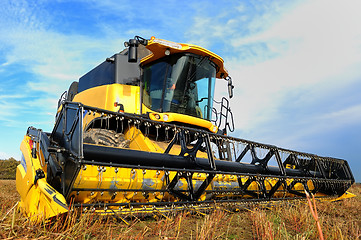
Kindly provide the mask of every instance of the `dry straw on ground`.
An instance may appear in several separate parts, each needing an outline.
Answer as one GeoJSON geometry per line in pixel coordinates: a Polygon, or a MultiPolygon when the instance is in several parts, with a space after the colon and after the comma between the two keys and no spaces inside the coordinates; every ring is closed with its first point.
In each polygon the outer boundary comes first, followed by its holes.
{"type": "MultiPolygon", "coordinates": [[[[319,239],[319,234],[316,222],[306,201],[300,202],[288,202],[280,203],[269,208],[256,206],[235,213],[231,213],[223,210],[217,209],[206,215],[200,214],[191,215],[185,212],[180,213],[175,216],[159,217],[142,219],[136,218],[128,219],[128,225],[119,219],[107,217],[101,217],[91,214],[79,216],[76,211],[61,217],[51,223],[34,225],[20,213],[16,211],[16,204],[19,199],[15,186],[15,180],[0,180],[0,238],[5,239],[137,239],[259,239],[319,239]]],[[[318,214],[318,220],[323,233],[324,239],[361,239],[361,185],[353,185],[350,191],[357,195],[357,197],[337,202],[325,202],[315,201],[318,214]]]]}

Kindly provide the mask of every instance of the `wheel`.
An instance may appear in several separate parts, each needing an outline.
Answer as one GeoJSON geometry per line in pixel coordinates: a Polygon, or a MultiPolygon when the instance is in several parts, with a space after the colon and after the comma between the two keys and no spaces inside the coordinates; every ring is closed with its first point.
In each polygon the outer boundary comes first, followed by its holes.
{"type": "Polygon", "coordinates": [[[129,148],[129,142],[131,141],[124,139],[124,134],[121,133],[117,133],[113,130],[104,129],[96,128],[91,128],[84,133],[84,143],[88,143],[107,146],[123,148],[129,148]]]}

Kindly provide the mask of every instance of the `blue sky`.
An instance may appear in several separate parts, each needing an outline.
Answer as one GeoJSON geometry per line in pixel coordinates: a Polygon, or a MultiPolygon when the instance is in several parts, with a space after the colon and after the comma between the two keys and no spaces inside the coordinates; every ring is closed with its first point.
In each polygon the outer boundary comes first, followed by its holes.
{"type": "MultiPolygon", "coordinates": [[[[336,0],[283,1],[279,0],[259,1],[117,1],[104,0],[94,1],[41,0],[37,1],[3,0],[0,9],[0,129],[2,136],[0,140],[0,159],[11,157],[20,158],[19,146],[28,126],[34,126],[50,132],[53,127],[58,98],[71,83],[107,57],[123,49],[123,42],[137,35],[147,38],[153,36],[173,41],[201,45],[222,56],[235,85],[235,95],[231,102],[236,124],[236,130],[233,136],[271,144],[286,148],[345,159],[349,162],[357,181],[361,181],[361,18],[361,2],[357,0],[340,1],[336,0]]],[[[217,82],[216,97],[227,95],[225,82],[217,82]]]]}

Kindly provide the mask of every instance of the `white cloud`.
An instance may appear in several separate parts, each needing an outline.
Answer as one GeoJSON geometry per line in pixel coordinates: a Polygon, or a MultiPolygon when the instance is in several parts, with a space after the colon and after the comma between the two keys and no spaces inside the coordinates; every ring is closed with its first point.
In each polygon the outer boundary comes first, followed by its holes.
{"type": "Polygon", "coordinates": [[[117,31],[117,37],[114,38],[115,32],[110,36],[103,36],[100,38],[85,36],[73,32],[65,33],[59,32],[58,29],[53,29],[53,23],[59,21],[52,17],[51,13],[45,10],[41,4],[31,4],[26,1],[17,1],[15,4],[11,3],[3,4],[0,8],[0,13],[3,17],[0,21],[0,43],[7,48],[4,52],[6,62],[0,66],[8,66],[15,63],[20,64],[29,71],[48,81],[65,81],[70,82],[79,78],[85,71],[89,70],[89,65],[92,66],[105,58],[104,53],[112,54],[116,51],[122,50],[123,46],[120,40],[122,36],[117,31]]]}
{"type": "MultiPolygon", "coordinates": [[[[321,98],[336,89],[360,79],[359,67],[361,63],[361,29],[358,25],[361,21],[360,9],[361,3],[357,1],[308,1],[285,13],[269,28],[249,37],[233,39],[234,48],[263,44],[267,47],[259,50],[274,52],[274,56],[249,55],[245,60],[235,56],[226,60],[227,65],[234,80],[237,92],[233,101],[239,106],[240,111],[234,110],[238,128],[247,131],[256,131],[259,125],[278,118],[282,111],[282,106],[288,100],[284,98],[288,92],[297,89],[306,93],[311,92],[310,96],[321,98]]],[[[310,99],[304,99],[311,106],[310,99]]]]}
{"type": "Polygon", "coordinates": [[[24,97],[21,95],[0,95],[0,120],[5,121],[10,121],[11,116],[12,117],[14,117],[18,114],[15,113],[21,109],[23,105],[22,99],[24,97]]]}
{"type": "Polygon", "coordinates": [[[4,152],[0,152],[0,160],[5,160],[10,158],[11,156],[4,152]]]}
{"type": "MultiPolygon", "coordinates": [[[[76,80],[94,66],[116,51],[120,51],[123,43],[118,39],[122,36],[105,36],[101,39],[89,37],[74,33],[62,33],[52,28],[52,23],[57,20],[52,18],[51,14],[43,9],[41,2],[32,4],[25,1],[17,1],[5,3],[0,6],[0,44],[3,57],[5,62],[0,65],[0,69],[6,78],[0,84],[1,93],[0,102],[0,121],[7,126],[20,126],[28,123],[23,122],[19,125],[19,119],[26,115],[28,119],[40,118],[55,110],[58,98],[63,91],[67,90],[71,82],[76,80]],[[15,96],[22,97],[21,101],[14,102],[15,96]],[[11,76],[12,73],[18,74],[17,76],[11,76]],[[18,76],[21,71],[22,76],[18,76]],[[14,84],[15,80],[19,83],[14,84]]],[[[48,123],[52,125],[52,118],[48,123]]],[[[46,122],[43,118],[40,122],[46,122]]]]}
{"type": "Polygon", "coordinates": [[[303,118],[294,123],[285,123],[284,125],[280,125],[273,129],[271,128],[266,136],[260,135],[265,132],[263,128],[262,133],[255,135],[273,144],[276,144],[287,148],[296,149],[302,151],[312,151],[309,149],[316,149],[314,150],[316,154],[320,154],[318,149],[323,149],[324,155],[331,155],[325,152],[338,152],[339,157],[344,157],[345,154],[357,155],[357,153],[345,153],[346,148],[350,147],[344,145],[347,141],[355,143],[360,140],[355,136],[360,136],[361,132],[361,105],[348,107],[337,112],[334,112],[303,118]],[[335,145],[340,147],[340,149],[331,149],[330,147],[335,145]],[[288,125],[294,125],[291,127],[288,125]]]}
{"type": "MultiPolygon", "coordinates": [[[[323,124],[322,128],[327,128],[327,130],[335,129],[344,126],[350,125],[361,124],[361,104],[350,106],[349,106],[345,108],[331,112],[328,112],[315,117],[323,124]]],[[[321,127],[320,125],[319,130],[321,127]]]]}

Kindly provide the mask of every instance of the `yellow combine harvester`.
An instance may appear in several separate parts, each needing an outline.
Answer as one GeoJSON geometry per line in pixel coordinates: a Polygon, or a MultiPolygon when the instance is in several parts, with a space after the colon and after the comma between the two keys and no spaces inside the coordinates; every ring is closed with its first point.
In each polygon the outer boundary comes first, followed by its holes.
{"type": "Polygon", "coordinates": [[[245,202],[271,201],[304,198],[306,191],[320,198],[340,198],[355,181],[348,164],[345,160],[319,156],[280,148],[273,146],[227,136],[227,132],[234,130],[233,117],[228,100],[224,96],[219,103],[213,99],[216,79],[225,79],[228,83],[229,98],[233,95],[232,81],[223,65],[223,58],[197,45],[175,43],[155,38],[147,40],[137,36],[125,43],[125,50],[109,58],[72,84],[59,101],[54,129],[50,134],[30,126],[21,144],[22,158],[21,163],[17,168],[16,185],[21,197],[20,207],[25,214],[35,220],[47,219],[68,211],[70,207],[79,207],[105,214],[145,214],[186,209],[204,210],[214,203],[222,203],[236,207],[245,202]]]}

